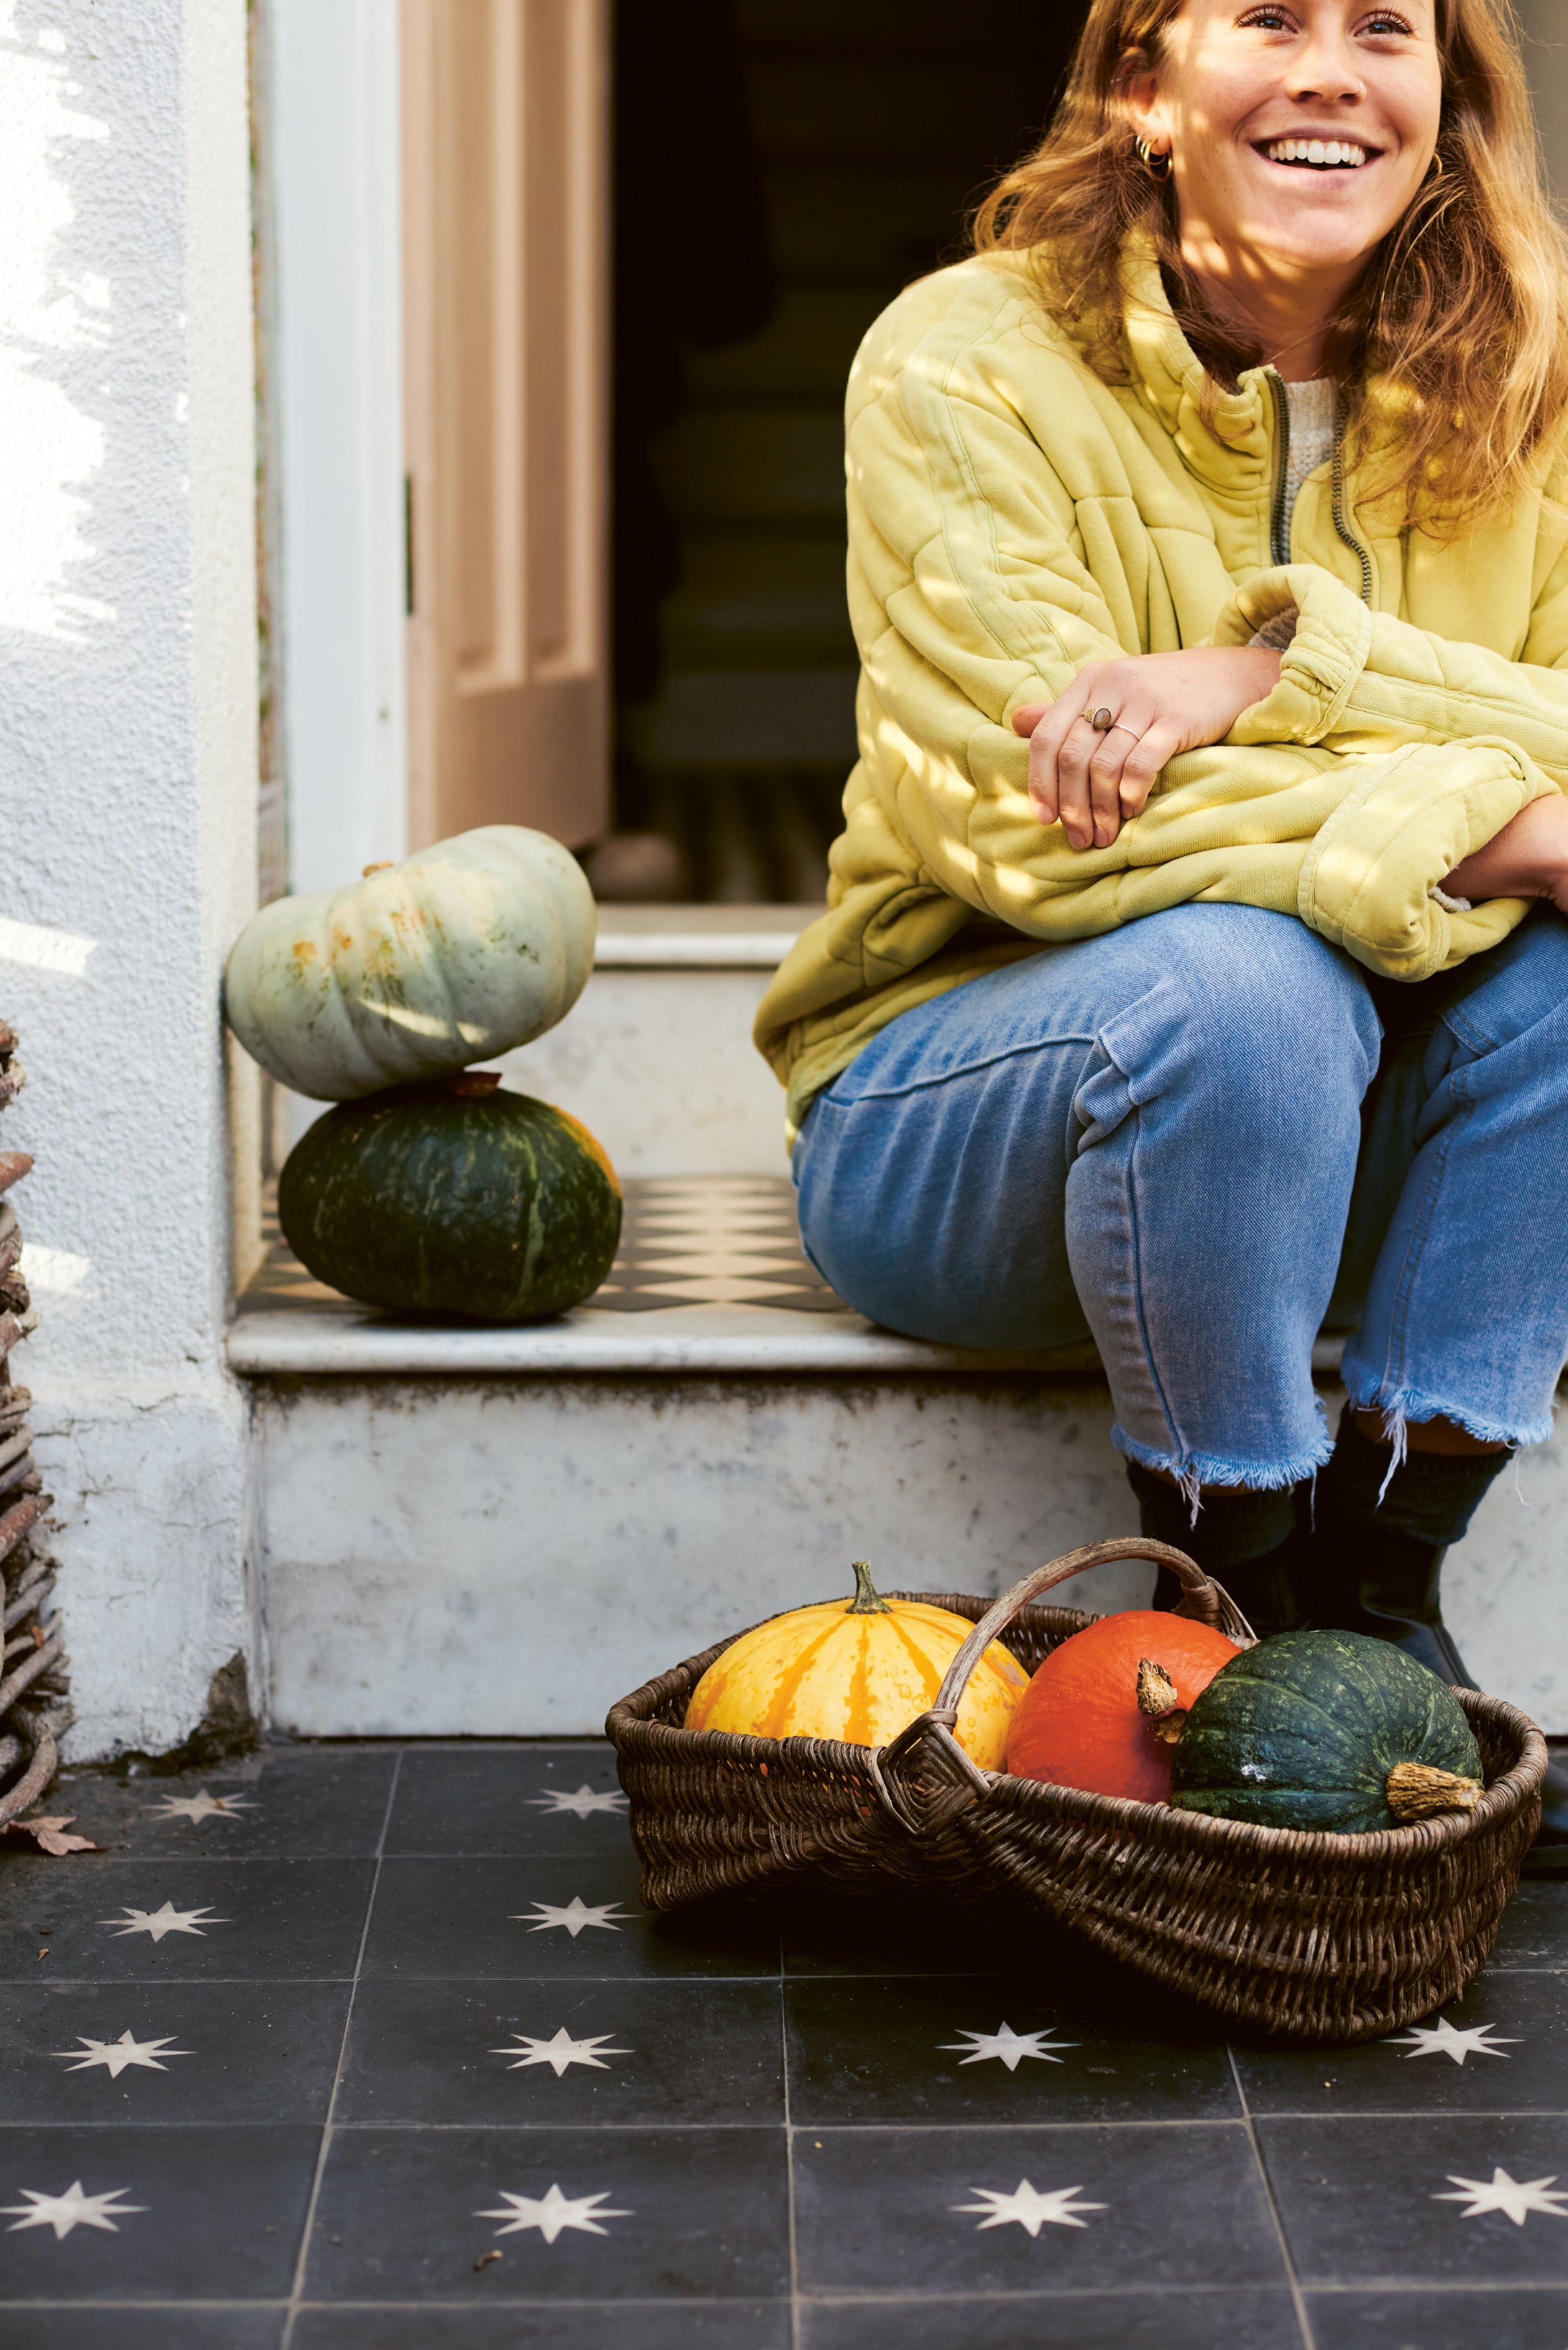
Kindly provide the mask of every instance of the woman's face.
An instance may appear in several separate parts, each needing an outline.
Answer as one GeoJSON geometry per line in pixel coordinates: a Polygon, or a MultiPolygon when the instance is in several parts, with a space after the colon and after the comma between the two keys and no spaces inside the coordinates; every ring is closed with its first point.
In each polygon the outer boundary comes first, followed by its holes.
{"type": "Polygon", "coordinates": [[[1430,165],[1438,132],[1442,91],[1432,0],[1371,5],[1367,0],[1187,0],[1168,31],[1161,63],[1129,91],[1138,133],[1170,156],[1185,252],[1195,265],[1229,278],[1305,277],[1349,283],[1408,207],[1430,165]]]}

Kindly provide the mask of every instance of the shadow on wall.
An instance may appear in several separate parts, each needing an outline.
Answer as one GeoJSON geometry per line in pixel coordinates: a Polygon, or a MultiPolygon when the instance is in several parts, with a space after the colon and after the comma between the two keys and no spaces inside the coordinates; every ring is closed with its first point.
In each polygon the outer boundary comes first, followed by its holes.
{"type": "MultiPolygon", "coordinates": [[[[115,937],[157,938],[180,813],[171,785],[192,772],[188,719],[159,688],[190,655],[189,575],[182,241],[168,194],[183,140],[177,80],[142,12],[85,11],[46,0],[0,0],[0,772],[5,778],[6,903],[0,922],[0,1005],[26,1028],[36,1087],[17,1107],[18,1130],[36,1123],[48,1072],[48,1147],[41,1152],[27,1278],[50,1306],[47,1344],[66,1336],[54,1317],[95,1304],[90,1258],[104,1258],[116,1206],[105,1199],[99,1172],[120,1139],[130,1156],[138,1106],[126,1084],[128,972],[115,937]]],[[[160,1085],[156,1062],[138,1066],[138,1087],[160,1085]]],[[[173,0],[148,0],[154,18],[173,0]]]]}
{"type": "Polygon", "coordinates": [[[0,12],[0,213],[7,230],[0,247],[0,526],[5,555],[0,568],[0,629],[79,643],[116,616],[111,603],[88,589],[96,550],[88,542],[87,487],[104,465],[109,388],[103,379],[111,363],[110,284],[99,271],[61,266],[60,252],[78,216],[70,188],[78,151],[109,140],[109,123],[83,107],[84,87],[72,65],[67,34],[41,19],[50,12],[21,8],[13,1],[0,12]]]}

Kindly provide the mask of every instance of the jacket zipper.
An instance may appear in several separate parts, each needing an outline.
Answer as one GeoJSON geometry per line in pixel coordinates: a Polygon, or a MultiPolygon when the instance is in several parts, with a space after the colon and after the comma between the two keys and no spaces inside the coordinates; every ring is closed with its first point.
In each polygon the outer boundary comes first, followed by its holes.
{"type": "Polygon", "coordinates": [[[1283,380],[1276,369],[1270,368],[1267,373],[1275,410],[1275,473],[1271,536],[1272,557],[1277,566],[1287,566],[1291,559],[1289,524],[1286,510],[1288,467],[1292,432],[1288,398],[1283,380]]]}
{"type": "MultiPolygon", "coordinates": [[[[1276,464],[1272,527],[1272,548],[1274,563],[1283,567],[1291,562],[1290,528],[1285,508],[1291,435],[1290,411],[1286,386],[1277,371],[1271,368],[1267,371],[1275,409],[1276,431],[1276,464]]],[[[1358,559],[1362,577],[1361,599],[1370,607],[1373,594],[1373,571],[1369,552],[1352,532],[1345,518],[1344,453],[1345,432],[1345,405],[1342,395],[1338,403],[1332,469],[1332,515],[1337,536],[1358,559]]]]}
{"type": "Polygon", "coordinates": [[[1342,395],[1338,402],[1332,475],[1332,509],[1334,526],[1339,538],[1359,559],[1362,576],[1362,600],[1370,608],[1373,597],[1373,572],[1369,552],[1352,532],[1345,518],[1344,498],[1345,486],[1344,451],[1345,433],[1345,403],[1342,395]]]}

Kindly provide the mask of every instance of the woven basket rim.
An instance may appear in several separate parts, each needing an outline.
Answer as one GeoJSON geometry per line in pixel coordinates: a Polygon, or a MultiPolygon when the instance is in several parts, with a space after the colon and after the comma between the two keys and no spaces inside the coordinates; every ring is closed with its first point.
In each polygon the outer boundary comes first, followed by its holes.
{"type": "MultiPolygon", "coordinates": [[[[1480,1718],[1517,1737],[1518,1759],[1492,1780],[1473,1809],[1386,1830],[1350,1834],[1274,1827],[1023,1779],[1007,1773],[988,1773],[992,1792],[973,1807],[983,1811],[1000,1796],[1027,1810],[1192,1849],[1254,1854],[1261,1859],[1354,1867],[1395,1856],[1417,1860],[1493,1830],[1534,1797],[1549,1761],[1544,1737],[1533,1721],[1508,1701],[1477,1691],[1455,1690],[1468,1719],[1480,1718]]],[[[779,1772],[784,1778],[851,1778],[871,1784],[870,1756],[888,1751],[809,1737],[774,1740],[748,1733],[687,1730],[653,1718],[685,1681],[688,1692],[721,1653],[756,1627],[752,1625],[655,1676],[610,1707],[604,1728],[618,1751],[625,1732],[692,1761],[779,1772]]],[[[898,1590],[885,1597],[940,1606],[960,1597],[982,1613],[992,1603],[971,1595],[898,1590]]],[[[1099,1618],[1076,1610],[1036,1605],[1028,1611],[1035,1618],[1072,1618],[1075,1629],[1099,1618]]]]}

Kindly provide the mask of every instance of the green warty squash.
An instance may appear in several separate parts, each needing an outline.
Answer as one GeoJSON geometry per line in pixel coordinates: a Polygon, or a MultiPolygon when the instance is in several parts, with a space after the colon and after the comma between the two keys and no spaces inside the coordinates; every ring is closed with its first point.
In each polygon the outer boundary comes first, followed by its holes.
{"type": "Polygon", "coordinates": [[[470,1315],[498,1323],[524,1321],[562,1312],[582,1302],[604,1282],[618,1247],[623,1202],[613,1171],[601,1148],[581,1125],[557,1108],[500,1088],[496,1076],[477,1073],[389,1091],[336,1107],[309,1127],[286,1159],[279,1182],[279,1220],[287,1243],[316,1278],[365,1303],[390,1310],[470,1315]]]}
{"type": "Polygon", "coordinates": [[[1482,1763],[1469,1723],[1453,1694],[1428,1669],[1392,1644],[1343,1630],[1283,1632],[1242,1653],[1217,1673],[1189,1708],[1174,1752],[1171,1803],[1176,1808],[1280,1827],[1350,1834],[1385,1830],[1448,1811],[1472,1809],[1482,1790],[1482,1763]]]}

